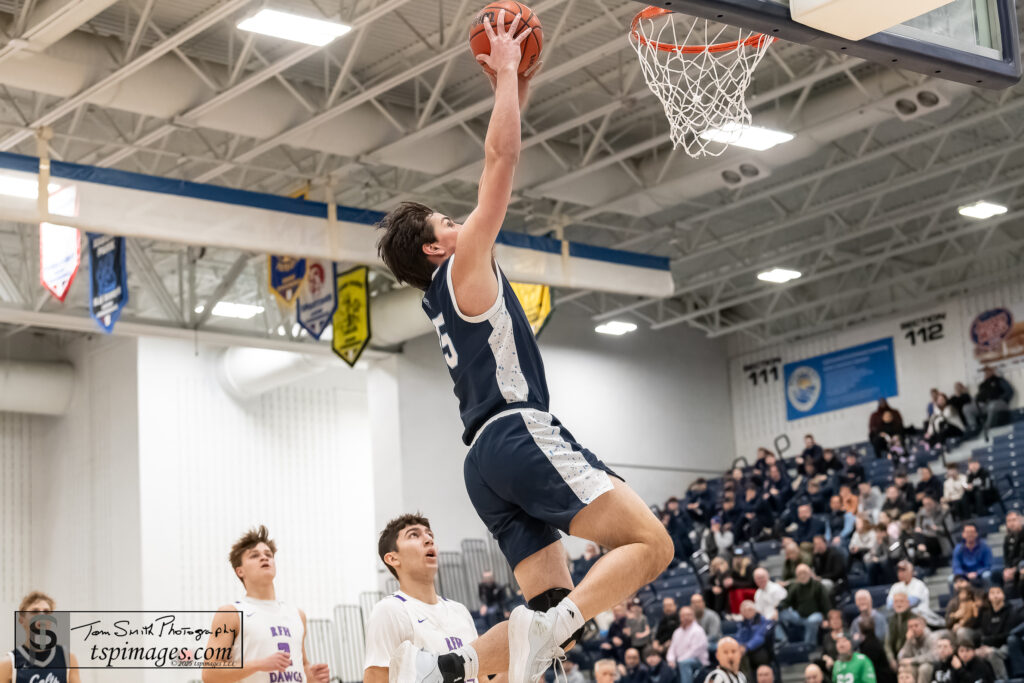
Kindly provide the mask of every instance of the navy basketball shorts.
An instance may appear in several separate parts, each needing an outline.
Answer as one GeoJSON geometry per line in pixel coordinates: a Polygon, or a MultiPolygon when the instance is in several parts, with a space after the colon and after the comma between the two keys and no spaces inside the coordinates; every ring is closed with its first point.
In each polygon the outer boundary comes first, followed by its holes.
{"type": "Polygon", "coordinates": [[[621,479],[591,452],[581,446],[552,414],[534,409],[523,409],[501,413],[487,422],[476,435],[464,463],[465,484],[472,503],[513,569],[524,559],[560,539],[559,530],[569,534],[569,524],[576,514],[602,494],[613,489],[610,475],[621,479]]]}

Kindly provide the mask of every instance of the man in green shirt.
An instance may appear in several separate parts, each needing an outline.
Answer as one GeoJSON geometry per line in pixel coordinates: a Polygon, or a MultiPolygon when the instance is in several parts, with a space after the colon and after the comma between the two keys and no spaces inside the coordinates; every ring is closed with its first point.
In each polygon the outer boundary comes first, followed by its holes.
{"type": "Polygon", "coordinates": [[[836,646],[839,657],[835,662],[833,668],[833,683],[876,683],[876,677],[873,665],[867,657],[860,653],[854,653],[849,638],[843,635],[836,642],[836,646]]]}

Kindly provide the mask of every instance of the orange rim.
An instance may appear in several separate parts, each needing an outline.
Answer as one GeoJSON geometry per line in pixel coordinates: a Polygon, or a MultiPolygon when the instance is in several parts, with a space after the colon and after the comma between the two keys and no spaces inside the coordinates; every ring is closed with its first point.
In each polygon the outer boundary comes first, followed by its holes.
{"type": "Polygon", "coordinates": [[[685,54],[716,53],[734,51],[741,47],[752,47],[759,48],[772,42],[774,38],[758,32],[743,41],[734,41],[709,45],[691,46],[679,45],[649,41],[639,33],[637,27],[640,21],[673,13],[672,11],[661,7],[648,6],[637,14],[633,19],[631,26],[631,36],[639,42],[663,52],[674,52],[685,54]]]}

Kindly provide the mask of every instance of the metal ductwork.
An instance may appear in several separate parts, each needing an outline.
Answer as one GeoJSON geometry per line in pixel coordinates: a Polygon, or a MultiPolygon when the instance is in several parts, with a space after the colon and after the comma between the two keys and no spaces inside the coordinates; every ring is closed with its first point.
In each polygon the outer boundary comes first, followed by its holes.
{"type": "Polygon", "coordinates": [[[0,361],[0,411],[52,416],[65,415],[70,405],[74,387],[74,367],[69,363],[56,362],[0,361]]]}
{"type": "MultiPolygon", "coordinates": [[[[251,399],[271,390],[314,376],[328,369],[339,367],[341,361],[332,354],[312,354],[244,347],[233,347],[224,351],[217,363],[217,377],[223,389],[236,400],[243,401],[251,399]]],[[[393,347],[433,330],[421,307],[422,291],[407,287],[375,297],[371,304],[371,343],[376,347],[393,347]]]]}

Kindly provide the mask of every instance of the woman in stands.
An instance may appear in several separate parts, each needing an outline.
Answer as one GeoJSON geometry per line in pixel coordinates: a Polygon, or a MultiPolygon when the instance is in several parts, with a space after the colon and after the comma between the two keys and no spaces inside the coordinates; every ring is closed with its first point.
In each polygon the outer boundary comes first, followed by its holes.
{"type": "Polygon", "coordinates": [[[967,638],[976,639],[981,610],[983,605],[982,600],[968,584],[963,584],[957,591],[956,598],[947,605],[946,620],[947,629],[956,636],[958,641],[967,638]]]}
{"type": "Polygon", "coordinates": [[[732,559],[732,566],[723,584],[729,591],[728,603],[730,613],[738,614],[741,603],[745,600],[752,600],[757,588],[753,578],[753,574],[755,567],[750,557],[743,552],[742,548],[737,548],[732,559]]]}
{"type": "Polygon", "coordinates": [[[865,560],[877,545],[877,536],[875,530],[866,516],[862,515],[856,518],[854,533],[851,537],[849,547],[848,572],[853,573],[854,568],[859,566],[864,573],[868,573],[865,560]]]}
{"type": "Polygon", "coordinates": [[[708,587],[703,591],[707,607],[721,614],[725,614],[728,609],[728,590],[724,582],[729,575],[730,569],[727,561],[722,556],[715,556],[710,563],[710,571],[708,587]]]}
{"type": "Polygon", "coordinates": [[[869,417],[869,439],[875,452],[877,458],[885,457],[889,439],[882,435],[883,429],[884,415],[887,411],[891,416],[891,421],[895,422],[899,431],[903,430],[902,418],[899,412],[890,407],[885,398],[879,399],[877,410],[869,417]]]}
{"type": "Polygon", "coordinates": [[[947,396],[940,392],[936,398],[935,408],[929,418],[925,435],[925,440],[930,448],[935,448],[944,444],[948,439],[962,437],[966,431],[958,411],[950,404],[947,396]]]}

